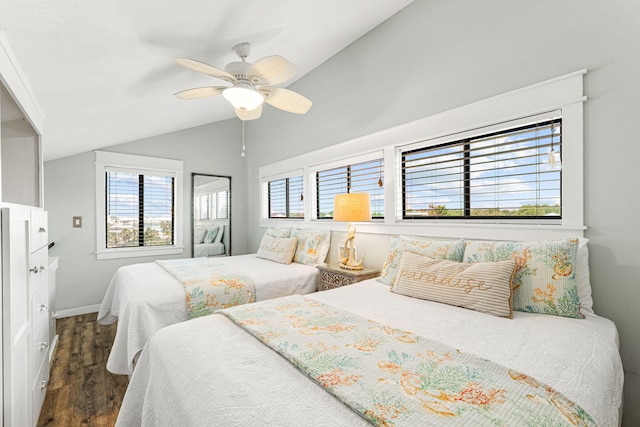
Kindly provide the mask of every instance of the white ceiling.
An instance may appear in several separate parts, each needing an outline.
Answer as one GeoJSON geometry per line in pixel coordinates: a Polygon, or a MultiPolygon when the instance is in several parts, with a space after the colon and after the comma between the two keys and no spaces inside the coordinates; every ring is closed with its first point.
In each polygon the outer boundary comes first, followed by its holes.
{"type": "Polygon", "coordinates": [[[219,85],[222,81],[177,65],[173,58],[188,57],[219,67],[237,59],[230,47],[245,40],[253,44],[248,62],[270,55],[278,54],[286,58],[298,68],[298,73],[288,84],[303,76],[411,2],[407,0],[186,0],[179,2],[168,0],[0,0],[0,26],[39,105],[45,121],[44,159],[49,160],[234,117],[232,107],[221,97],[189,101],[178,100],[173,93],[198,86],[219,85]]]}

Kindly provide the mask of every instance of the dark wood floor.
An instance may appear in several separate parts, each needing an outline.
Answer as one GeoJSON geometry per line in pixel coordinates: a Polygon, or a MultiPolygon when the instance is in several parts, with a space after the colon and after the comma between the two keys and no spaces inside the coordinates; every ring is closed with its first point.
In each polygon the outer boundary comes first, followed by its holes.
{"type": "Polygon", "coordinates": [[[50,379],[42,411],[37,426],[104,426],[113,427],[128,383],[128,376],[112,374],[106,370],[106,364],[116,331],[116,324],[105,326],[97,324],[96,313],[59,319],[57,320],[58,346],[51,367],[50,379]]]}

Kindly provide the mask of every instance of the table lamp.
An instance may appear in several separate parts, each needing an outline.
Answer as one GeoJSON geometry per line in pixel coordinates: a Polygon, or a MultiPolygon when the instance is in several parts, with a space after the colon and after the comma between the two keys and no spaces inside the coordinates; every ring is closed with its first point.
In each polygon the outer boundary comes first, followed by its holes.
{"type": "Polygon", "coordinates": [[[333,217],[334,221],[349,222],[347,230],[347,235],[344,246],[344,253],[340,252],[340,267],[344,269],[353,270],[360,270],[364,268],[363,263],[364,257],[357,261],[354,254],[354,243],[356,231],[355,225],[351,222],[371,221],[370,200],[369,193],[347,193],[336,195],[334,199],[334,210],[333,217]]]}

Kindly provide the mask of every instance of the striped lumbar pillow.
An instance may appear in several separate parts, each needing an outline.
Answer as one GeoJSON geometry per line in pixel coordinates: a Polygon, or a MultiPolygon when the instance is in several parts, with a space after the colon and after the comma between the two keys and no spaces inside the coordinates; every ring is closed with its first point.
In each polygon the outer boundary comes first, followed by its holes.
{"type": "Polygon", "coordinates": [[[511,283],[515,267],[515,261],[511,260],[496,262],[467,263],[444,260],[438,260],[428,256],[415,254],[410,252],[403,252],[396,279],[391,289],[392,292],[412,297],[429,300],[462,307],[497,316],[511,318],[512,314],[511,299],[511,283]]]}

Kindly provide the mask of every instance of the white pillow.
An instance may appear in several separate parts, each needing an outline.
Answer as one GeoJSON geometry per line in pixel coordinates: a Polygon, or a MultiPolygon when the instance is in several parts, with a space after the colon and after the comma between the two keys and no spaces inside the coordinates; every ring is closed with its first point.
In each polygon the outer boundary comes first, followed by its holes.
{"type": "Polygon", "coordinates": [[[589,239],[585,238],[579,238],[576,263],[577,267],[576,277],[578,292],[581,304],[581,312],[594,314],[593,307],[592,290],[590,285],[589,256],[588,247],[589,239]]]}
{"type": "Polygon", "coordinates": [[[266,233],[263,237],[256,255],[257,257],[273,261],[284,264],[289,264],[292,262],[296,249],[298,240],[296,237],[282,238],[273,237],[267,234],[266,233]]]}
{"type": "Polygon", "coordinates": [[[223,237],[225,227],[223,226],[219,226],[218,228],[218,232],[215,237],[215,240],[212,242],[215,243],[220,243],[223,237]]]}
{"type": "Polygon", "coordinates": [[[291,233],[291,229],[290,228],[270,227],[264,233],[273,237],[282,238],[286,238],[290,237],[291,233]]]}
{"type": "Polygon", "coordinates": [[[203,229],[199,230],[195,230],[194,233],[193,241],[195,244],[199,244],[203,242],[205,236],[207,231],[206,229],[203,229]]]}

